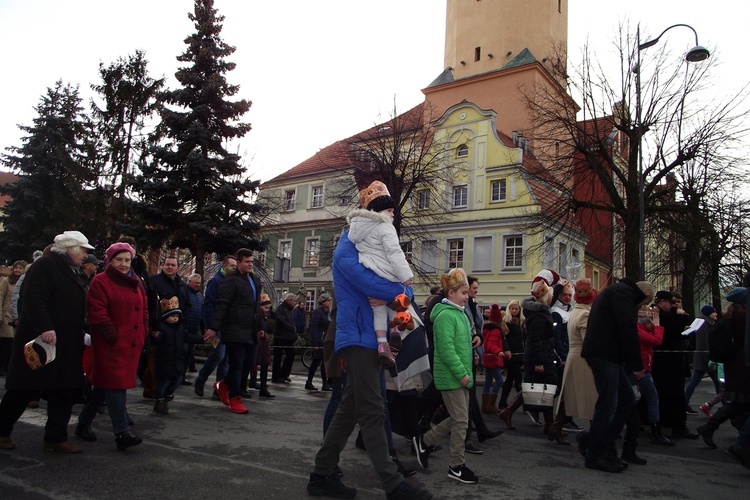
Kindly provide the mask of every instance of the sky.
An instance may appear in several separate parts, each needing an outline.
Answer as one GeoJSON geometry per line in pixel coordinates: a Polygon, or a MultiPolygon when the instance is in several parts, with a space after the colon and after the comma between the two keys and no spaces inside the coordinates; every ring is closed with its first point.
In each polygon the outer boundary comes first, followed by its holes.
{"type": "MultiPolygon", "coordinates": [[[[422,90],[443,71],[446,0],[216,0],[214,5],[225,18],[222,39],[238,50],[228,59],[238,65],[227,76],[229,83],[240,85],[238,97],[254,102],[242,121],[251,123],[253,129],[232,147],[242,156],[251,178],[266,181],[298,164],[331,143],[357,133],[389,118],[394,107],[403,112],[423,101],[422,90]]],[[[22,132],[16,125],[31,125],[40,97],[59,79],[78,86],[86,103],[93,94],[89,85],[99,83],[98,67],[140,50],[145,51],[152,77],[165,77],[169,88],[178,86],[173,74],[181,64],[175,58],[185,50],[184,39],[195,30],[187,15],[194,8],[191,0],[0,0],[0,149],[21,145],[22,132]]],[[[700,44],[712,50],[717,95],[731,95],[750,79],[739,50],[744,51],[749,8],[744,0],[726,0],[720,8],[706,9],[706,1],[684,0],[630,0],[626,2],[603,2],[599,0],[569,0],[569,62],[575,65],[587,40],[601,62],[617,59],[612,44],[620,22],[640,23],[643,40],[676,23],[686,23],[697,29],[700,44]]],[[[671,30],[659,41],[678,55],[694,45],[694,35],[686,27],[671,30]]]]}

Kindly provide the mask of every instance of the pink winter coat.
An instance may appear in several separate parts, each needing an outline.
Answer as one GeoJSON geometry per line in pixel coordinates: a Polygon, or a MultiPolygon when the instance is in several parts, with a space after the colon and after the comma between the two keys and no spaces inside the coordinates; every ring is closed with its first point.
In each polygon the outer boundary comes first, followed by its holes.
{"type": "Polygon", "coordinates": [[[92,368],[89,377],[94,387],[105,389],[127,389],[135,387],[137,366],[149,328],[148,307],[145,290],[140,278],[136,275],[130,276],[122,273],[109,265],[104,272],[96,276],[91,283],[88,295],[88,318],[90,325],[92,356],[92,368]]]}

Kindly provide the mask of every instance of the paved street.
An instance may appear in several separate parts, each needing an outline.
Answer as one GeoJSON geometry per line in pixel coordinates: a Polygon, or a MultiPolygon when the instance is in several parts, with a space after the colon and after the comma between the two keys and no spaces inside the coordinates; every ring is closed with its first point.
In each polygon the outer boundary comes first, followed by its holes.
{"type": "MultiPolygon", "coordinates": [[[[144,438],[144,444],[121,453],[115,449],[108,415],[98,416],[93,428],[100,438],[96,443],[83,443],[73,436],[71,440],[84,445],[83,453],[75,455],[52,454],[41,451],[45,409],[27,410],[11,435],[18,449],[0,452],[0,499],[109,499],[173,498],[188,499],[232,498],[293,499],[307,497],[305,486],[322,433],[322,417],[329,394],[304,391],[303,366],[296,366],[292,384],[271,386],[278,399],[271,401],[253,399],[246,403],[251,412],[247,415],[230,414],[219,402],[194,397],[190,386],[179,389],[166,417],[152,414],[152,404],[140,399],[140,390],[129,391],[129,410],[136,423],[133,430],[144,438]]],[[[463,485],[447,479],[448,453],[446,440],[444,450],[431,456],[429,470],[421,470],[410,479],[430,489],[437,499],[482,498],[744,498],[750,481],[750,472],[735,463],[723,451],[737,433],[727,422],[715,436],[720,450],[711,450],[700,440],[680,441],[673,449],[654,446],[643,432],[638,453],[650,462],[645,466],[632,466],[620,475],[587,470],[575,446],[558,446],[544,439],[541,427],[536,426],[520,411],[513,419],[518,428],[483,444],[484,455],[467,455],[467,463],[480,477],[479,485],[463,485]]],[[[359,488],[358,499],[385,498],[366,454],[355,448],[353,435],[341,461],[345,484],[359,488]]],[[[394,435],[400,457],[408,467],[418,467],[406,439],[394,435]]],[[[710,383],[704,381],[693,398],[695,409],[707,397],[710,383]]],[[[690,415],[688,425],[692,428],[706,420],[703,415],[690,415]]],[[[492,427],[500,427],[499,419],[487,417],[492,427]]],[[[74,415],[69,429],[72,437],[76,419],[74,415]]]]}

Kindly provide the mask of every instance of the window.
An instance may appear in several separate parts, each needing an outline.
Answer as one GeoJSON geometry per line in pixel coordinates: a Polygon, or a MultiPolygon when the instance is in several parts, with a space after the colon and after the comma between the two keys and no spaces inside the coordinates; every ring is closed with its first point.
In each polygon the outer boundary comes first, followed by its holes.
{"type": "Polygon", "coordinates": [[[291,257],[292,243],[290,239],[285,241],[279,241],[279,248],[278,253],[279,257],[286,259],[290,259],[291,257]]]}
{"type": "Polygon", "coordinates": [[[430,207],[430,191],[426,189],[425,190],[421,190],[417,192],[418,199],[417,208],[420,210],[428,210],[430,207]]]}
{"type": "Polygon", "coordinates": [[[481,58],[481,47],[475,47],[475,59],[474,57],[475,62],[480,60],[481,58]]]}
{"type": "Polygon", "coordinates": [[[472,271],[481,272],[488,272],[492,271],[493,257],[493,238],[489,236],[474,237],[474,248],[472,262],[472,271]]]}
{"type": "Polygon", "coordinates": [[[311,208],[319,208],[323,206],[323,186],[314,186],[312,189],[311,208]]]}
{"type": "Polygon", "coordinates": [[[562,276],[568,276],[568,259],[567,244],[561,241],[558,246],[558,262],[559,264],[558,269],[558,273],[562,276]]]}
{"type": "Polygon", "coordinates": [[[504,259],[503,268],[506,270],[521,270],[523,265],[523,237],[520,235],[509,235],[504,237],[504,259]]]}
{"type": "Polygon", "coordinates": [[[599,281],[599,272],[598,270],[594,270],[593,272],[592,287],[598,290],[600,288],[599,281]]]}
{"type": "Polygon", "coordinates": [[[319,247],[320,243],[319,239],[309,239],[306,241],[305,258],[305,267],[318,267],[319,251],[319,247]]]}
{"type": "Polygon", "coordinates": [[[266,258],[267,256],[266,251],[262,251],[264,252],[256,252],[254,259],[254,265],[261,268],[265,267],[266,263],[266,258]]]}
{"type": "Polygon", "coordinates": [[[284,211],[294,211],[296,204],[296,190],[287,190],[284,194],[284,211]]]}
{"type": "Polygon", "coordinates": [[[469,157],[468,156],[468,146],[465,144],[461,144],[463,145],[458,146],[456,150],[456,157],[461,158],[469,157]]]}
{"type": "Polygon", "coordinates": [[[491,202],[501,202],[506,200],[507,192],[507,184],[506,179],[499,179],[501,180],[491,181],[491,202]]]}
{"type": "Polygon", "coordinates": [[[305,301],[305,308],[306,312],[308,312],[312,311],[316,308],[317,304],[316,303],[315,292],[312,290],[308,290],[306,294],[305,301]]]}
{"type": "Polygon", "coordinates": [[[437,240],[428,240],[421,243],[421,249],[420,260],[422,268],[426,274],[436,274],[438,267],[438,247],[437,240]]]}
{"type": "Polygon", "coordinates": [[[463,239],[448,239],[448,269],[463,267],[464,259],[464,243],[463,239]]]}
{"type": "Polygon", "coordinates": [[[552,237],[546,237],[544,241],[544,269],[554,269],[555,265],[554,263],[555,259],[554,248],[554,241],[552,237]]]}
{"type": "Polygon", "coordinates": [[[413,266],[413,244],[410,240],[405,242],[400,242],[400,246],[403,252],[408,263],[413,266]]]}
{"type": "Polygon", "coordinates": [[[468,185],[462,185],[458,186],[453,186],[453,208],[466,208],[468,205],[468,185]]]}

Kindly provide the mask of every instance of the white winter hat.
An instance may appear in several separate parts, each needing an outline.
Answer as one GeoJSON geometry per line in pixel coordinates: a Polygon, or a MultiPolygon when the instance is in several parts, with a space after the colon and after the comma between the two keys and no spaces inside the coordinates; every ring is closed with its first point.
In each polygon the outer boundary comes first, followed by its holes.
{"type": "Polygon", "coordinates": [[[54,239],[54,246],[61,249],[64,249],[76,246],[80,246],[93,251],[94,247],[90,245],[87,238],[79,231],[65,231],[64,233],[57,235],[54,239]]]}

